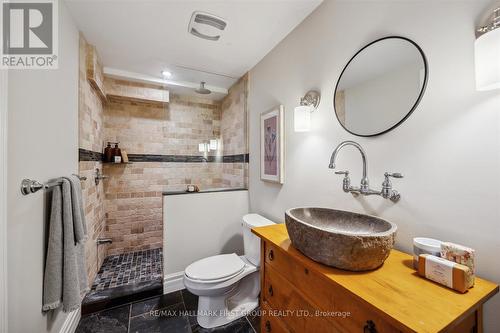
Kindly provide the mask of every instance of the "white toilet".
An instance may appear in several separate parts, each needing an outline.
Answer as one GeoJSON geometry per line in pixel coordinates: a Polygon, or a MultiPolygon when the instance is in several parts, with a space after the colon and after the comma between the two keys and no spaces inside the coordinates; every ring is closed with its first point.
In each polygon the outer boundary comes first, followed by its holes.
{"type": "Polygon", "coordinates": [[[244,256],[239,256],[234,253],[212,256],[197,261],[188,266],[184,272],[184,286],[192,293],[199,296],[197,319],[199,325],[204,328],[211,328],[224,325],[247,314],[258,306],[260,287],[259,271],[260,263],[260,238],[251,233],[251,228],[275,224],[273,222],[257,214],[248,214],[243,217],[242,228],[243,226],[244,256]]]}

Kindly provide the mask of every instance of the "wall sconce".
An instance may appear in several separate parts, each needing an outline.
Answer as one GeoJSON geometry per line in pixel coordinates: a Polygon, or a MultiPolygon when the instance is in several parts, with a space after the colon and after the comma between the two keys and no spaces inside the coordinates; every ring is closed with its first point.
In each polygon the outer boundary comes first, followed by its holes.
{"type": "Polygon", "coordinates": [[[217,139],[212,139],[208,141],[210,142],[204,143],[199,143],[198,148],[199,146],[199,152],[206,153],[211,151],[215,151],[219,149],[219,140],[217,139]]]}
{"type": "Polygon", "coordinates": [[[199,152],[206,153],[207,151],[207,144],[205,143],[200,143],[199,146],[199,152]]]}
{"type": "Polygon", "coordinates": [[[481,91],[486,90],[500,89],[500,7],[495,9],[492,15],[485,26],[480,27],[477,31],[477,38],[475,42],[475,61],[476,83],[476,89],[481,91]]]}
{"type": "Polygon", "coordinates": [[[218,150],[218,140],[216,139],[211,139],[209,143],[209,150],[218,150]]]}
{"type": "Polygon", "coordinates": [[[318,106],[320,102],[320,93],[316,91],[312,90],[307,92],[305,96],[300,99],[300,106],[294,108],[294,128],[295,132],[302,132],[309,131],[311,127],[311,114],[318,106]]]}

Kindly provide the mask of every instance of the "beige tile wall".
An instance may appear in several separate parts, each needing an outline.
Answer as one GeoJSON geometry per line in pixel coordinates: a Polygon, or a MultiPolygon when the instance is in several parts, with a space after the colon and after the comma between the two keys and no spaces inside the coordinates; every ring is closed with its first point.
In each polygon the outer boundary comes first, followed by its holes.
{"type": "Polygon", "coordinates": [[[96,240],[105,236],[105,222],[104,199],[104,192],[103,185],[96,186],[94,182],[94,173],[96,168],[102,168],[102,162],[86,161],[79,161],[80,176],[86,176],[88,179],[82,182],[82,188],[85,214],[87,223],[88,238],[85,249],[88,278],[89,283],[93,282],[94,278],[107,254],[106,245],[97,246],[96,240]]]}
{"type": "Polygon", "coordinates": [[[79,147],[85,149],[97,152],[102,151],[103,131],[103,124],[102,120],[103,108],[103,104],[101,100],[87,80],[86,77],[86,47],[90,47],[83,36],[80,36],[80,58],[79,62],[80,66],[79,73],[79,147]]]}
{"type": "Polygon", "coordinates": [[[215,139],[220,137],[220,121],[221,115],[220,104],[212,101],[195,98],[189,98],[171,94],[170,103],[164,106],[148,105],[126,101],[108,103],[104,117],[105,135],[105,141],[120,141],[120,147],[130,153],[141,154],[186,155],[199,155],[198,148],[198,143],[205,142],[211,138],[215,139]]]}
{"type": "Polygon", "coordinates": [[[109,254],[115,254],[152,248],[162,247],[163,218],[162,209],[162,191],[168,191],[185,190],[187,184],[196,183],[202,188],[208,188],[221,187],[222,180],[220,176],[222,172],[222,163],[181,163],[138,162],[127,165],[105,165],[104,172],[111,177],[105,181],[106,201],[105,207],[107,220],[106,235],[113,239],[113,243],[109,249],[109,254]]]}
{"type": "Polygon", "coordinates": [[[104,75],[102,66],[99,58],[95,46],[87,44],[86,47],[86,78],[89,82],[89,84],[93,87],[100,98],[104,101],[106,100],[106,95],[104,89],[104,75]]]}
{"type": "MultiPolygon", "coordinates": [[[[99,269],[106,254],[106,250],[105,246],[100,246],[99,253],[96,244],[96,238],[103,237],[105,226],[104,197],[104,190],[102,185],[96,186],[94,182],[94,173],[96,168],[102,169],[102,163],[94,161],[79,161],[79,174],[88,178],[82,184],[83,199],[85,207],[85,214],[87,223],[88,237],[85,248],[85,253],[88,277],[89,284],[92,283],[96,274],[99,269]]],[[[103,105],[101,99],[89,83],[86,74],[86,59],[88,44],[82,35],[80,36],[79,63],[79,147],[88,150],[99,152],[102,150],[103,133],[103,105]]]]}
{"type": "MultiPolygon", "coordinates": [[[[248,84],[248,73],[241,78],[230,88],[227,96],[222,100],[221,107],[221,135],[223,146],[223,155],[229,155],[244,154],[248,153],[247,138],[247,106],[248,84]]],[[[223,169],[223,185],[226,187],[248,187],[248,163],[225,163],[223,169]]]]}
{"type": "Polygon", "coordinates": [[[246,106],[248,77],[245,75],[229,89],[228,95],[222,100],[221,107],[221,131],[223,146],[223,151],[224,155],[230,155],[248,153],[247,145],[246,106]]]}
{"type": "MultiPolygon", "coordinates": [[[[109,94],[107,102],[104,106],[85,78],[85,68],[81,61],[80,76],[80,148],[100,152],[107,141],[120,142],[120,148],[132,154],[186,155],[199,156],[198,144],[213,139],[221,139],[223,143],[219,152],[210,152],[210,155],[228,155],[243,154],[247,152],[246,127],[246,112],[247,80],[246,76],[237,82],[223,101],[216,101],[190,96],[169,95],[170,103],[146,103],[140,98],[165,97],[157,92],[160,87],[107,78],[104,79],[105,92],[109,94]],[[133,98],[112,97],[124,94],[133,98]]],[[[99,162],[80,162],[80,173],[90,179],[84,183],[84,197],[91,238],[87,245],[86,253],[89,271],[89,278],[91,282],[103,259],[107,255],[161,247],[163,233],[162,195],[164,191],[184,190],[187,184],[197,184],[200,188],[241,187],[247,184],[247,163],[177,163],[139,162],[123,165],[103,164],[99,162]],[[112,237],[113,243],[102,250],[98,261],[96,252],[95,238],[112,237]],[[103,168],[103,173],[110,177],[96,187],[93,183],[95,168],[103,168]]],[[[86,41],[81,37],[81,53],[85,53],[86,41]]]]}
{"type": "Polygon", "coordinates": [[[154,85],[135,82],[115,79],[107,77],[104,77],[104,83],[105,91],[109,100],[121,100],[126,99],[142,103],[160,105],[169,102],[169,91],[164,87],[154,85]]]}
{"type": "MultiPolygon", "coordinates": [[[[222,187],[222,163],[168,163],[137,162],[127,165],[105,165],[104,173],[110,177],[105,183],[106,235],[114,239],[108,254],[114,254],[145,249],[161,247],[163,227],[162,204],[162,192],[172,190],[184,190],[187,184],[196,184],[201,188],[222,187]]],[[[171,95],[169,104],[165,106],[151,105],[121,100],[113,100],[107,105],[104,115],[105,141],[119,141],[121,149],[133,154],[186,155],[199,155],[198,144],[207,140],[220,137],[220,122],[221,112],[219,103],[198,98],[171,95]]]]}
{"type": "Polygon", "coordinates": [[[224,163],[222,171],[222,187],[227,188],[240,188],[247,187],[248,181],[248,163],[224,163]]]}

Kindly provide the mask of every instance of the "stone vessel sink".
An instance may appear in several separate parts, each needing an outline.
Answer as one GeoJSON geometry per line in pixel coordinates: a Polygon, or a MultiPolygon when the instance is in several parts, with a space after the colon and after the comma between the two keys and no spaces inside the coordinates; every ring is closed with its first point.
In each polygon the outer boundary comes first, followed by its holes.
{"type": "Polygon", "coordinates": [[[397,228],[395,224],[378,217],[333,209],[321,208],[295,208],[285,211],[286,226],[292,245],[309,258],[326,265],[352,271],[362,271],[375,269],[382,265],[393,247],[397,228]]]}

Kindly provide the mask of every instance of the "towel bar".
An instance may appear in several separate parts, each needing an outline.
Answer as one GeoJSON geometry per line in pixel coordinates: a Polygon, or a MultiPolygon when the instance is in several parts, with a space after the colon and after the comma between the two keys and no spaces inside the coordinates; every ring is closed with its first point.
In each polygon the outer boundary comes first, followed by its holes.
{"type": "MultiPolygon", "coordinates": [[[[23,179],[21,183],[21,192],[23,195],[27,195],[31,193],[34,193],[42,189],[47,189],[56,186],[60,185],[63,183],[61,181],[57,181],[45,183],[44,184],[39,182],[35,180],[25,179],[23,179]]],[[[77,177],[82,181],[86,180],[88,178],[86,177],[82,177],[78,175],[74,174],[73,175],[77,177]]]]}

